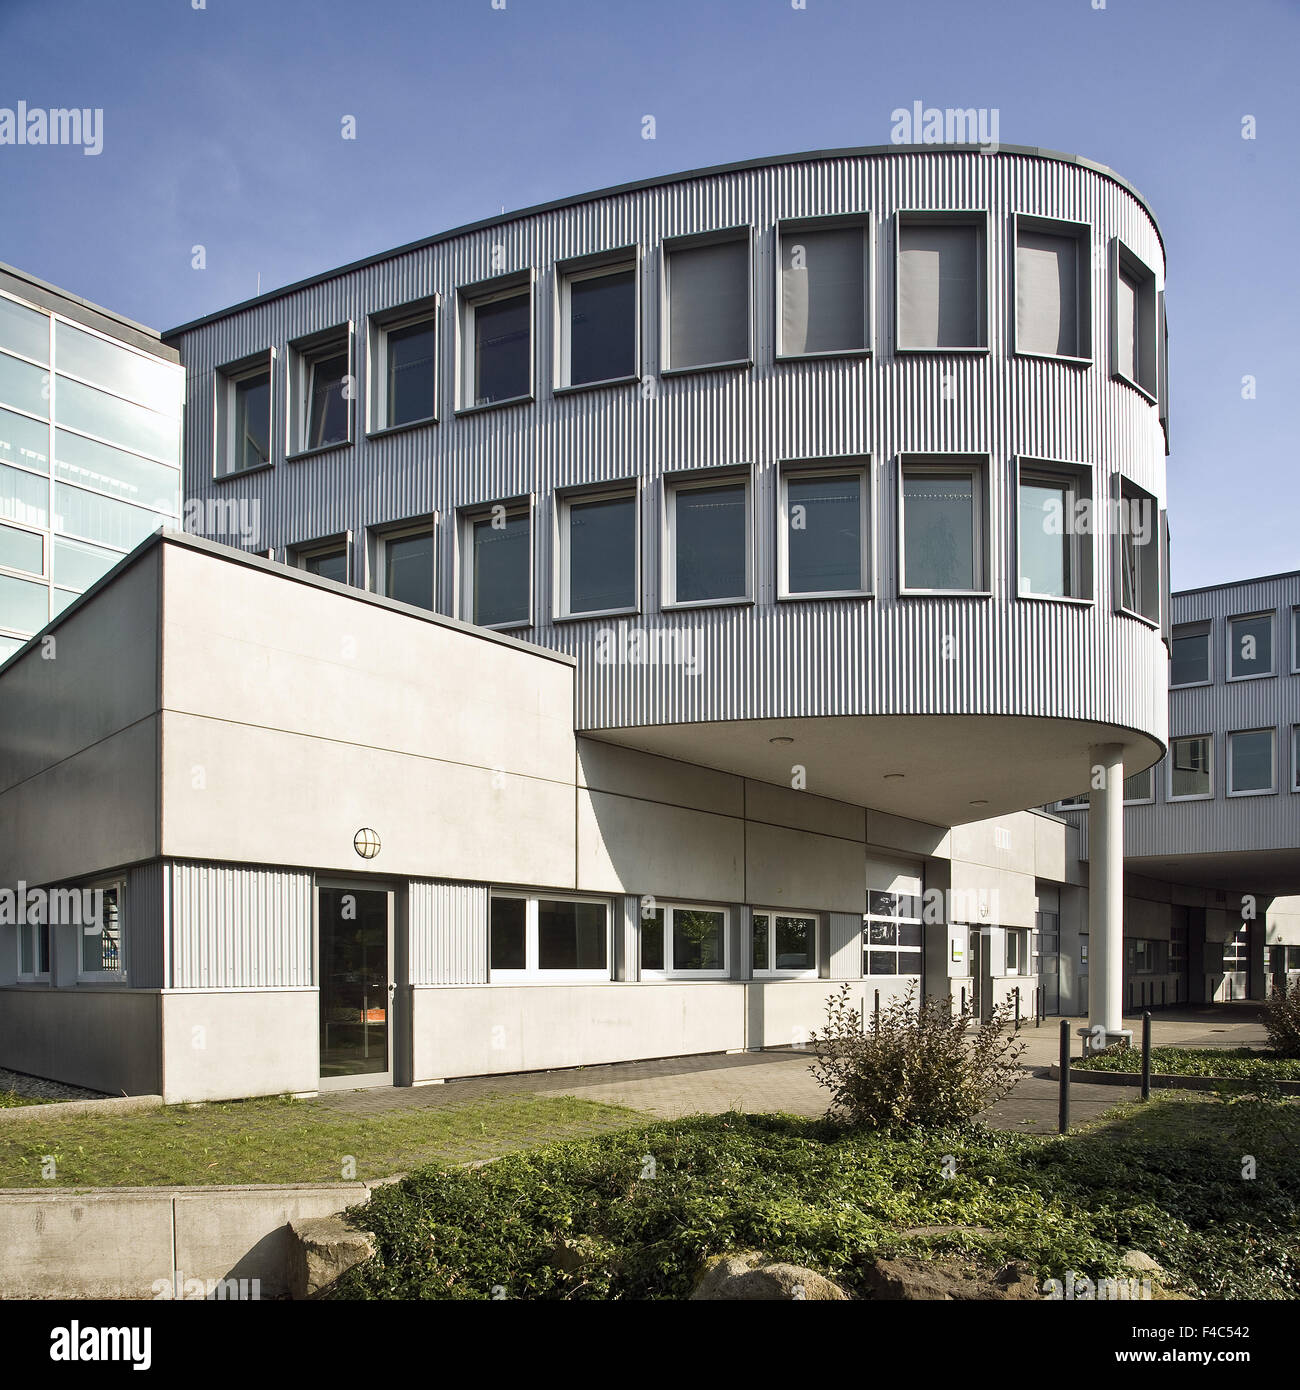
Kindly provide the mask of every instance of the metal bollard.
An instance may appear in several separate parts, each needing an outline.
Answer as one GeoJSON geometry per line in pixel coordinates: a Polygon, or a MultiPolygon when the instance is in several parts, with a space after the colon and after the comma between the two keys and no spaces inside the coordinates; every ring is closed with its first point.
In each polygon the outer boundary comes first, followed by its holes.
{"type": "Polygon", "coordinates": [[[1070,1044],[1069,1021],[1063,1019],[1060,1024],[1058,1134],[1068,1133],[1070,1118],[1069,1086],[1070,1058],[1070,1044]]]}
{"type": "Polygon", "coordinates": [[[1148,1011],[1143,1014],[1142,1029],[1141,1099],[1145,1102],[1149,1100],[1151,1085],[1151,1013],[1148,1011]]]}
{"type": "Polygon", "coordinates": [[[874,993],[873,1033],[877,1036],[879,1035],[880,1019],[880,992],[877,988],[874,993]]]}
{"type": "Polygon", "coordinates": [[[1014,1027],[1018,1030],[1020,1026],[1020,1012],[1021,1008],[1020,993],[1020,987],[1016,986],[1013,990],[1014,1000],[1014,1027]]]}

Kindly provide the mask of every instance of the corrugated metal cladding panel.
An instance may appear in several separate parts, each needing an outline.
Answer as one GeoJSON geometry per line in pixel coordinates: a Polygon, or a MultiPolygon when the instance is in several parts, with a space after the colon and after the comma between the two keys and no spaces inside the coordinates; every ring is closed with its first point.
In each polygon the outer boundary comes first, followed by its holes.
{"type": "Polygon", "coordinates": [[[171,867],[172,983],[173,988],[307,987],[313,985],[313,879],[307,871],[174,862],[171,867]]]}
{"type": "MultiPolygon", "coordinates": [[[[1014,461],[1017,454],[1091,464],[1101,498],[1121,470],[1165,504],[1165,448],[1155,405],[1110,375],[1109,246],[1118,236],[1164,280],[1164,253],[1150,216],[1132,193],[1094,168],[1007,151],[991,155],[938,148],[837,156],[702,175],[678,183],[617,193],[463,234],[344,273],[183,333],[176,339],[191,379],[185,453],[187,495],[258,501],[262,528],[253,549],[280,548],[351,529],[355,537],[354,572],[364,574],[366,528],[438,512],[439,608],[454,610],[457,507],[535,493],[534,640],[577,654],[579,729],[719,719],[885,713],[1031,714],[1096,721],[1165,736],[1164,650],[1159,633],[1113,612],[1110,538],[1097,538],[1093,608],[1018,600],[1015,555],[1014,461]],[[440,422],[288,463],[282,458],[287,343],[297,336],[436,292],[441,294],[440,422]],[[643,479],[643,626],[699,634],[707,675],[595,661],[598,620],[552,624],[555,488],[626,478],[643,479]],[[777,470],[783,460],[870,455],[876,504],[875,599],[775,604],[777,470]],[[867,211],[873,240],[873,358],[775,363],[776,220],[867,211]],[[893,347],[895,214],[902,209],[979,209],[988,212],[989,354],[978,356],[898,356],[893,347]],[[900,599],[897,590],[897,458],[902,452],[975,452],[989,457],[991,599],[900,599]],[[665,471],[725,464],[754,467],[756,606],[663,613],[659,605],[665,471]],[[663,238],[739,225],[754,229],[753,369],[659,377],[663,238]],[[556,260],[634,243],[642,249],[642,383],[559,395],[552,392],[556,260]],[[1017,212],[1090,223],[1093,365],[1085,367],[1014,355],[1013,216],[1017,212]],[[535,267],[536,402],[454,418],[455,290],[497,272],[535,267]],[[271,346],[277,350],[277,466],[239,480],[212,481],[213,369],[271,346]],[[942,659],[943,638],[952,637],[956,660],[942,659]]],[[[364,421],[367,364],[358,364],[364,421]]]]}
{"type": "Polygon", "coordinates": [[[481,885],[418,880],[410,880],[408,891],[409,953],[410,984],[418,985],[487,983],[488,976],[488,887],[481,885]]]}
{"type": "Polygon", "coordinates": [[[133,867],[127,874],[126,895],[127,930],[126,934],[127,980],[132,988],[162,988],[166,985],[164,944],[167,916],[168,867],[161,860],[133,867]]]}
{"type": "Polygon", "coordinates": [[[863,923],[861,914],[832,912],[828,914],[830,978],[839,979],[857,978],[861,976],[863,957],[862,953],[863,923]]]}
{"type": "Polygon", "coordinates": [[[1126,809],[1125,850],[1128,855],[1167,855],[1292,848],[1300,844],[1300,793],[1293,792],[1292,729],[1300,723],[1300,675],[1292,671],[1300,654],[1293,648],[1293,609],[1300,604],[1300,571],[1211,588],[1178,592],[1173,595],[1174,624],[1210,623],[1212,685],[1170,690],[1170,735],[1214,735],[1212,800],[1168,803],[1167,794],[1168,759],[1157,766],[1155,805],[1126,809]],[[1228,733],[1263,728],[1275,729],[1277,794],[1228,798],[1228,733]],[[1274,676],[1238,681],[1226,680],[1230,618],[1273,612],[1274,676]]]}

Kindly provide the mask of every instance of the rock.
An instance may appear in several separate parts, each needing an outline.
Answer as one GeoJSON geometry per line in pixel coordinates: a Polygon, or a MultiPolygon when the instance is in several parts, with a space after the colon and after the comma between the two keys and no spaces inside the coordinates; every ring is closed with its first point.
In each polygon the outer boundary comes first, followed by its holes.
{"type": "Polygon", "coordinates": [[[691,1301],[848,1301],[849,1296],[839,1285],[810,1269],[770,1259],[758,1252],[751,1251],[729,1256],[715,1257],[706,1262],[704,1272],[690,1296],[691,1301]]]}
{"type": "Polygon", "coordinates": [[[1128,1250],[1123,1254],[1122,1263],[1127,1268],[1142,1273],[1146,1273],[1156,1277],[1162,1276],[1164,1272],[1163,1268],[1153,1259],[1145,1253],[1137,1250],[1128,1250]]]}
{"type": "Polygon", "coordinates": [[[877,1258],[864,1270],[864,1279],[872,1298],[884,1301],[1001,1301],[1034,1299],[1042,1297],[1036,1279],[1025,1265],[1010,1264],[991,1278],[953,1262],[901,1257],[894,1259],[877,1258]]]}
{"type": "Polygon", "coordinates": [[[546,1263],[555,1269],[572,1274],[605,1264],[613,1254],[613,1247],[591,1236],[581,1235],[571,1238],[559,1238],[547,1257],[546,1263]]]}
{"type": "Polygon", "coordinates": [[[288,1258],[288,1284],[290,1296],[295,1299],[311,1298],[337,1279],[346,1271],[374,1255],[375,1243],[370,1233],[347,1226],[339,1215],[295,1220],[290,1223],[290,1246],[288,1258]]]}

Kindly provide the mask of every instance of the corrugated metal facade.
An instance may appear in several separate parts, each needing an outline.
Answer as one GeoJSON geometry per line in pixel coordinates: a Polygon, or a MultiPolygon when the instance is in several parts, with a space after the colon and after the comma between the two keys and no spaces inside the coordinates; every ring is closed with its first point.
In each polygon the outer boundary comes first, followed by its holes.
{"type": "Polygon", "coordinates": [[[474,984],[488,982],[487,934],[489,890],[486,885],[414,880],[409,881],[407,903],[409,930],[409,983],[413,985],[474,984]]]}
{"type": "Polygon", "coordinates": [[[179,862],[171,863],[171,986],[178,989],[205,988],[311,987],[314,973],[313,874],[305,871],[179,862]]]}
{"type": "MultiPolygon", "coordinates": [[[[1117,235],[1165,279],[1161,239],[1143,204],[1117,181],[1086,165],[1006,151],[993,155],[934,148],[828,156],[729,171],[604,196],[451,236],[240,309],[174,336],[189,373],[186,495],[259,501],[262,532],[254,549],[276,549],[351,530],[354,574],[363,574],[366,528],[438,513],[438,608],[454,610],[457,507],[535,493],[533,639],[579,656],[577,725],[581,729],[721,719],[879,713],[1027,714],[1105,722],[1165,738],[1164,651],[1158,632],[1113,612],[1109,537],[1099,538],[1092,607],[1017,600],[1014,570],[1014,461],[1017,454],[1092,464],[1099,496],[1119,469],[1165,503],[1164,446],[1156,407],[1109,373],[1109,245],[1117,235]],[[441,295],[440,424],[367,441],[363,398],[353,445],[287,464],[283,459],[288,341],[351,320],[363,346],[366,315],[437,293],[441,295]],[[552,624],[554,489],[631,477],[642,481],[642,626],[695,632],[707,675],[699,680],[679,666],[606,665],[589,658],[603,619],[552,624]],[[869,211],[873,242],[873,358],[774,362],[776,220],[869,211]],[[875,599],[775,603],[776,482],[780,461],[849,454],[873,459],[875,599]],[[987,209],[990,277],[988,355],[897,356],[893,349],[895,212],[910,208],[987,209]],[[896,564],[897,455],[937,450],[989,455],[992,599],[898,599],[896,564]],[[756,606],[661,612],[659,604],[664,472],[724,464],[751,465],[755,482],[756,606]],[[662,239],[740,225],[754,228],[753,368],[660,378],[662,239]],[[557,395],[552,392],[556,261],[635,243],[642,251],[642,383],[557,395]],[[1090,223],[1093,364],[1086,368],[1010,354],[1014,212],[1090,223]],[[536,402],[454,417],[455,289],[525,266],[537,269],[535,331],[536,402]],[[271,346],[276,349],[276,466],[244,478],[213,482],[213,369],[271,346]],[[946,635],[957,659],[943,659],[946,635]]],[[[356,362],[364,393],[369,364],[356,362]]]]}
{"type": "Polygon", "coordinates": [[[159,860],[132,868],[127,874],[126,901],[128,928],[126,933],[127,977],[133,988],[163,988],[166,984],[165,946],[169,908],[169,867],[159,860]]]}

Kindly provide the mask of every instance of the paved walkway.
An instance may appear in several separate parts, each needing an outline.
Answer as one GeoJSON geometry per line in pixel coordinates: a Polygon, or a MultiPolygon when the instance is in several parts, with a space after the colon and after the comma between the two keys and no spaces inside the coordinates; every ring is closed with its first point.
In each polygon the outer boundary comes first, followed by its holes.
{"type": "MultiPolygon", "coordinates": [[[[732,1055],[716,1054],[453,1081],[440,1085],[322,1093],[319,1102],[349,1114],[363,1115],[476,1100],[492,1095],[524,1092],[544,1096],[573,1096],[630,1107],[661,1119],[734,1110],[785,1112],[814,1117],[826,1112],[827,1094],[808,1073],[812,1058],[806,1051],[785,1049],[732,1055]]],[[[1025,1132],[1056,1132],[1058,1085],[1045,1074],[1059,1054],[1059,1018],[1020,1030],[1027,1047],[1021,1061],[1026,1074],[1011,1096],[991,1108],[983,1118],[994,1127],[1025,1132]]],[[[1211,1009],[1170,1011],[1153,1018],[1153,1045],[1260,1046],[1267,1041],[1256,1008],[1245,1004],[1211,1009]]],[[[1072,1122],[1081,1125],[1123,1101],[1137,1098],[1137,1088],[1075,1083],[1071,1087],[1072,1122]]],[[[1076,1032],[1086,1020],[1069,1020],[1074,1056],[1081,1050],[1076,1032]]],[[[1125,1020],[1140,1038],[1140,1019],[1125,1020]]]]}

